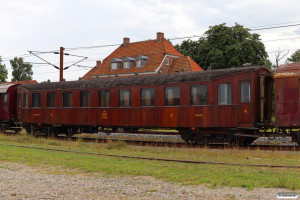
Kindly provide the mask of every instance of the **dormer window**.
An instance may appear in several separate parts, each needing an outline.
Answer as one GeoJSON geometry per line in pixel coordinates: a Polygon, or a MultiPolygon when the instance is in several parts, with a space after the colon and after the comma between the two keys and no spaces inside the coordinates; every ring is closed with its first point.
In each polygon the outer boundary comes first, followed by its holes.
{"type": "Polygon", "coordinates": [[[122,59],[117,58],[113,58],[111,61],[111,70],[117,70],[120,66],[122,62],[122,59]]]}
{"type": "Polygon", "coordinates": [[[118,64],[116,63],[111,63],[111,70],[116,70],[118,68],[118,64]]]}
{"type": "Polygon", "coordinates": [[[166,65],[169,65],[169,58],[166,58],[166,65]]]}
{"type": "Polygon", "coordinates": [[[135,60],[134,58],[130,57],[125,57],[123,60],[123,68],[126,69],[130,69],[135,60]]]}
{"type": "Polygon", "coordinates": [[[146,56],[145,56],[140,55],[136,57],[136,68],[143,68],[146,64],[149,58],[146,56]]]}

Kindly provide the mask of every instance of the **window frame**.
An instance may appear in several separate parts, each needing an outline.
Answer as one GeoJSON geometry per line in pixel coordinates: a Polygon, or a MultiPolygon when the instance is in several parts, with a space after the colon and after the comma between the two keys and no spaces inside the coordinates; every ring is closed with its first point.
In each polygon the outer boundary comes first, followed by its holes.
{"type": "Polygon", "coordinates": [[[32,103],[31,107],[32,105],[32,108],[40,108],[41,106],[41,93],[39,92],[33,92],[31,96],[32,96],[31,103],[32,103]],[[37,104],[37,105],[34,104],[38,103],[37,104]],[[35,101],[38,100],[37,102],[35,101]]]}
{"type": "Polygon", "coordinates": [[[170,61],[169,58],[166,58],[166,65],[170,65],[170,61]]]}
{"type": "Polygon", "coordinates": [[[111,63],[111,70],[117,70],[118,68],[118,63],[114,62],[116,63],[111,63]]]}
{"type": "Polygon", "coordinates": [[[91,92],[87,90],[83,91],[79,91],[80,105],[78,106],[83,107],[91,107],[91,92]]]}
{"type": "Polygon", "coordinates": [[[155,88],[141,88],[140,94],[141,96],[140,95],[141,101],[141,106],[144,107],[151,107],[155,106],[155,88]],[[152,105],[145,105],[146,99],[142,97],[146,96],[144,95],[146,94],[142,92],[146,91],[148,91],[146,90],[150,91],[150,104],[152,105]]]}
{"type": "Polygon", "coordinates": [[[200,84],[198,85],[191,85],[190,88],[190,105],[195,106],[204,106],[208,105],[208,88],[207,84],[200,84]],[[197,98],[198,97],[194,98],[193,88],[200,87],[203,87],[201,86],[205,86],[206,93],[205,98],[201,98],[201,88],[200,89],[199,98],[197,98]],[[201,100],[206,100],[206,103],[201,103],[201,100]],[[197,104],[196,105],[195,100],[196,99],[196,101],[199,100],[199,103],[197,104]]]}
{"type": "Polygon", "coordinates": [[[28,108],[28,93],[24,93],[23,96],[23,106],[24,108],[28,108]]]}
{"type": "Polygon", "coordinates": [[[9,94],[5,93],[4,92],[3,99],[3,106],[6,106],[4,107],[8,106],[9,102],[9,94]]]}
{"type": "Polygon", "coordinates": [[[164,105],[167,106],[180,106],[181,102],[180,101],[180,87],[178,86],[168,86],[164,88],[164,101],[165,101],[164,105]],[[170,100],[168,100],[167,94],[168,96],[167,89],[171,89],[175,89],[173,91],[174,93],[175,94],[171,94],[175,96],[175,97],[172,98],[174,102],[173,104],[169,104],[170,100]],[[174,92],[174,91],[176,89],[177,90],[178,88],[178,91],[177,91],[174,92]],[[176,92],[178,92],[178,96],[177,94],[176,92]]]}
{"type": "Polygon", "coordinates": [[[244,83],[244,81],[240,83],[240,102],[243,103],[251,103],[251,85],[250,81],[245,81],[244,83]],[[248,84],[249,86],[247,87],[248,91],[247,92],[249,96],[248,101],[245,101],[243,98],[243,92],[244,94],[242,85],[244,84],[248,84]]]}
{"type": "Polygon", "coordinates": [[[62,107],[65,108],[72,108],[74,104],[73,93],[72,91],[66,91],[62,92],[62,107]],[[69,101],[71,105],[66,106],[65,103],[65,94],[69,94],[67,95],[72,94],[70,95],[71,97],[71,102],[70,99],[69,99],[68,103],[69,101]]]}
{"type": "Polygon", "coordinates": [[[110,90],[106,89],[101,89],[103,90],[99,90],[98,93],[98,107],[110,107],[111,103],[111,94],[110,90]],[[101,93],[104,92],[104,104],[106,105],[103,105],[105,106],[101,105],[102,100],[101,102],[102,97],[101,99],[102,96],[101,93]],[[107,92],[109,94],[109,98],[107,102],[106,96],[107,92]]]}
{"type": "Polygon", "coordinates": [[[118,102],[119,100],[119,107],[131,107],[132,105],[132,96],[131,89],[120,89],[118,93],[119,95],[118,102]],[[125,100],[120,98],[124,97],[123,96],[124,94],[122,93],[126,91],[129,91],[129,105],[125,105],[125,100]]]}
{"type": "MultiPolygon", "coordinates": [[[[47,106],[48,108],[52,108],[56,107],[56,92],[47,92],[47,106]],[[50,95],[53,95],[54,93],[54,102],[53,100],[54,105],[49,105],[49,96],[51,99],[50,95]]],[[[52,102],[51,100],[50,102],[52,102]]]]}
{"type": "Polygon", "coordinates": [[[232,103],[232,98],[231,83],[220,83],[222,84],[218,84],[218,105],[231,105],[232,103]],[[221,100],[220,89],[223,89],[219,87],[224,86],[226,85],[226,91],[224,93],[225,95],[224,102],[219,101],[221,100]],[[227,94],[230,93],[229,95],[227,94]],[[228,98],[229,97],[231,98],[228,98]]]}

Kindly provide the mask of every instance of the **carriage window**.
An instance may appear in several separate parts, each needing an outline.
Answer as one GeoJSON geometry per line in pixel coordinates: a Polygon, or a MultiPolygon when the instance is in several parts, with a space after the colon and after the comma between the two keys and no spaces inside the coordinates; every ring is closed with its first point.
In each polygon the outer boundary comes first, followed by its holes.
{"type": "Polygon", "coordinates": [[[28,107],[28,96],[26,92],[23,96],[23,107],[28,107]]]}
{"type": "Polygon", "coordinates": [[[99,93],[99,107],[110,107],[110,91],[108,90],[100,90],[99,93]]]}
{"type": "Polygon", "coordinates": [[[8,104],[8,94],[4,94],[3,98],[4,96],[4,106],[7,106],[8,104]]]}
{"type": "Polygon", "coordinates": [[[88,91],[81,91],[80,94],[80,107],[90,107],[90,100],[91,102],[90,96],[90,92],[88,91]]]}
{"type": "Polygon", "coordinates": [[[191,95],[190,104],[193,105],[206,105],[208,104],[207,89],[207,85],[194,85],[192,86],[191,87],[191,95]]]}
{"type": "Polygon", "coordinates": [[[40,107],[41,105],[41,97],[40,93],[32,93],[32,107],[40,107]]]}
{"type": "Polygon", "coordinates": [[[180,105],[180,92],[179,87],[166,87],[165,90],[165,105],[168,106],[176,105],[180,105]]]}
{"type": "Polygon", "coordinates": [[[154,106],[154,88],[142,88],[141,92],[141,96],[142,106],[154,106]]]}
{"type": "Polygon", "coordinates": [[[63,107],[72,107],[73,105],[73,97],[72,92],[63,92],[63,107]]]}
{"type": "Polygon", "coordinates": [[[219,84],[218,87],[218,101],[219,105],[226,105],[231,104],[231,84],[227,83],[229,84],[219,84]]]}
{"type": "Polygon", "coordinates": [[[21,107],[21,99],[22,95],[20,94],[18,94],[18,107],[21,107]]]}
{"type": "Polygon", "coordinates": [[[119,106],[122,107],[126,107],[131,106],[131,92],[130,90],[126,90],[122,89],[124,90],[119,90],[119,106]]]}
{"type": "Polygon", "coordinates": [[[250,83],[248,82],[244,82],[246,83],[241,83],[241,101],[242,103],[249,102],[250,102],[250,83]]]}
{"type": "Polygon", "coordinates": [[[47,107],[56,107],[56,93],[47,93],[47,107]]]}

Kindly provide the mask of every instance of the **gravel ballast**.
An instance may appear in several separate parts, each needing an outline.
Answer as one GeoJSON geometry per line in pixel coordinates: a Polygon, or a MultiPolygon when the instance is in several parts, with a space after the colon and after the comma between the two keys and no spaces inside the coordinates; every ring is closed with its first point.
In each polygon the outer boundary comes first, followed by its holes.
{"type": "Polygon", "coordinates": [[[20,164],[5,162],[0,162],[0,199],[81,199],[157,199],[265,199],[276,199],[277,192],[291,192],[287,189],[269,188],[257,188],[253,190],[249,190],[242,188],[216,187],[214,190],[203,185],[197,186],[187,186],[176,183],[167,182],[150,177],[145,177],[141,176],[135,177],[121,176],[123,177],[108,176],[101,174],[92,174],[76,173],[72,175],[69,170],[65,169],[58,170],[49,168],[45,169],[41,167],[30,167],[20,164]]]}

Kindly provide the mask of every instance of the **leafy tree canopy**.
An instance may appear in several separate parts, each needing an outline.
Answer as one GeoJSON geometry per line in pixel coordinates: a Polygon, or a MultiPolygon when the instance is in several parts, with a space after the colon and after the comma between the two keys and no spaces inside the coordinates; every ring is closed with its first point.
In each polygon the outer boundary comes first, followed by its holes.
{"type": "Polygon", "coordinates": [[[0,55],[0,83],[5,82],[6,82],[6,81],[8,74],[5,64],[2,64],[2,59],[0,55]]]}
{"type": "Polygon", "coordinates": [[[300,62],[300,49],[299,49],[293,53],[290,58],[287,59],[287,62],[300,62]]]}
{"type": "Polygon", "coordinates": [[[211,69],[227,68],[236,67],[240,67],[244,64],[249,63],[252,65],[262,65],[269,66],[271,61],[267,60],[268,56],[263,43],[261,41],[259,34],[251,34],[248,29],[244,28],[243,26],[236,23],[234,27],[228,27],[225,23],[218,25],[214,26],[210,26],[208,31],[205,32],[205,36],[199,39],[198,41],[188,40],[183,41],[180,45],[175,45],[175,48],[183,54],[192,58],[204,69],[211,67],[211,69]]]}
{"type": "Polygon", "coordinates": [[[32,65],[27,63],[25,63],[23,62],[23,58],[19,58],[15,57],[12,61],[11,59],[10,62],[13,72],[12,70],[12,80],[13,82],[18,81],[23,81],[32,80],[32,76],[33,74],[32,69],[32,65]]]}

